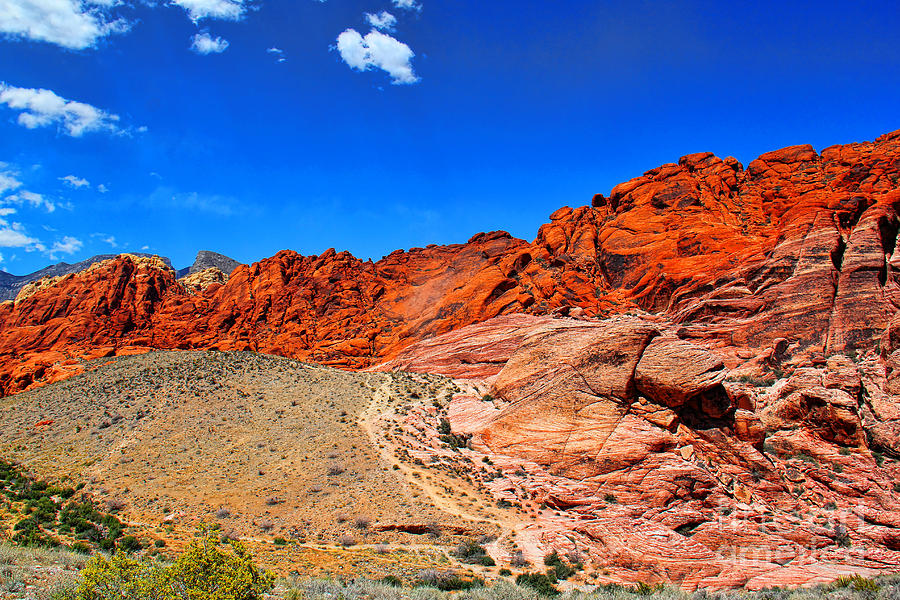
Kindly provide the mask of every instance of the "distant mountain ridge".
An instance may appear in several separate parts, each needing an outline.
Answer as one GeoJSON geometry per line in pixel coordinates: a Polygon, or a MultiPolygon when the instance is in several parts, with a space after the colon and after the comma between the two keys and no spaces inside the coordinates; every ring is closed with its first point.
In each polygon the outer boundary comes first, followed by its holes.
{"type": "MultiPolygon", "coordinates": [[[[48,277],[63,276],[84,271],[94,264],[104,261],[117,258],[121,254],[100,254],[73,264],[61,262],[28,274],[18,276],[0,270],[0,301],[14,300],[22,288],[29,283],[48,277]]],[[[193,265],[175,271],[178,278],[215,266],[228,275],[241,263],[224,255],[212,251],[200,250],[193,265]]],[[[167,265],[175,270],[169,257],[160,257],[167,265]]],[[[136,252],[131,254],[137,256],[148,257],[154,254],[136,252]]]]}
{"type": "Polygon", "coordinates": [[[192,265],[176,271],[177,278],[181,278],[213,267],[220,269],[225,275],[229,275],[233,270],[243,264],[223,254],[205,250],[198,251],[198,253],[192,265]]]}

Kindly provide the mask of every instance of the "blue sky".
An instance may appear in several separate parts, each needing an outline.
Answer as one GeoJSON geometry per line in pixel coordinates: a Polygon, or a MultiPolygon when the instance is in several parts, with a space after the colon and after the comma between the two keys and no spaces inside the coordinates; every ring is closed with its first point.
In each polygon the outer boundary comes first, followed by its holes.
{"type": "Polygon", "coordinates": [[[0,0],[0,269],[20,275],[60,260],[73,262],[98,253],[146,250],[171,257],[176,267],[189,265],[198,249],[211,249],[250,263],[287,248],[314,255],[332,246],[374,260],[398,248],[462,242],[478,231],[502,229],[529,240],[556,207],[587,204],[593,194],[691,152],[710,151],[749,162],[760,153],[790,144],[811,143],[816,147],[869,139],[900,127],[900,9],[894,2],[657,2],[357,0],[0,0]]]}

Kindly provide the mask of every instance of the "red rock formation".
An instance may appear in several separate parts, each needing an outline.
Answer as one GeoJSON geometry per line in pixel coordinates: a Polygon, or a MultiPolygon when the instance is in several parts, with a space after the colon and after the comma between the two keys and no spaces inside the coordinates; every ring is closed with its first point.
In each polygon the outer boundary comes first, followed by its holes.
{"type": "Polygon", "coordinates": [[[502,365],[487,397],[456,395],[447,413],[453,433],[472,435],[470,448],[458,451],[474,465],[469,472],[500,501],[518,503],[531,511],[546,506],[523,530],[525,540],[538,540],[529,557],[535,562],[552,549],[563,555],[576,549],[607,573],[607,581],[676,583],[686,588],[818,584],[849,573],[875,574],[895,571],[900,559],[900,490],[896,486],[900,461],[879,459],[878,449],[900,457],[900,447],[871,434],[894,426],[900,398],[878,396],[885,370],[873,354],[858,364],[844,355],[832,355],[823,366],[798,368],[790,377],[762,386],[722,380],[728,375],[714,353],[670,336],[676,325],[623,316],[591,322],[521,316],[514,330],[511,317],[500,317],[406,348],[403,363],[426,372],[450,370],[464,376],[469,348],[483,348],[471,374],[481,373],[485,364],[502,365]],[[524,332],[516,351],[503,344],[490,354],[484,342],[524,332]],[[454,356],[449,347],[464,336],[466,349],[454,356]],[[439,358],[440,364],[428,366],[429,355],[439,358]],[[490,473],[478,468],[485,463],[493,465],[490,473]]]}
{"type": "MultiPolygon", "coordinates": [[[[638,307],[682,324],[681,336],[710,344],[752,349],[753,357],[780,343],[780,351],[766,358],[790,364],[807,356],[866,346],[879,336],[900,304],[899,259],[895,254],[900,198],[900,130],[871,142],[830,147],[817,154],[810,146],[796,146],[765,154],[744,168],[733,158],[720,159],[708,153],[692,154],[615,187],[609,197],[596,196],[590,207],[558,209],[531,244],[502,232],[478,234],[465,244],[398,251],[373,264],[333,250],[308,258],[289,251],[234,271],[226,283],[187,293],[164,265],[139,264],[127,256],[36,290],[33,295],[0,308],[0,392],[11,393],[53,376],[64,359],[127,348],[207,348],[260,350],[350,368],[362,368],[393,357],[413,342],[507,313],[604,315],[638,307]]],[[[725,353],[730,366],[744,359],[725,353]]]]}

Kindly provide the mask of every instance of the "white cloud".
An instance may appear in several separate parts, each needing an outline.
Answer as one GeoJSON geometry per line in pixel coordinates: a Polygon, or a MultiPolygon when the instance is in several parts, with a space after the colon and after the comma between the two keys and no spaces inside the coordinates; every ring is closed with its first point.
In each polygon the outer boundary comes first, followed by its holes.
{"type": "Polygon", "coordinates": [[[89,187],[90,183],[86,179],[78,177],[74,175],[68,175],[57,179],[64,182],[70,187],[75,188],[89,187]]]}
{"type": "Polygon", "coordinates": [[[8,216],[9,215],[14,214],[16,213],[16,209],[11,207],[0,207],[0,217],[8,216]]]}
{"type": "Polygon", "coordinates": [[[15,177],[19,174],[14,171],[0,171],[0,194],[19,188],[23,184],[15,177]]]}
{"type": "Polygon", "coordinates": [[[95,46],[99,40],[110,35],[127,32],[131,25],[122,19],[114,19],[108,15],[107,10],[118,3],[107,0],[95,0],[91,2],[80,0],[1,0],[0,5],[0,31],[10,37],[51,43],[70,49],[83,49],[95,46]]]}
{"type": "Polygon", "coordinates": [[[108,192],[108,187],[103,184],[98,184],[96,187],[97,191],[104,194],[108,192]]]}
{"type": "Polygon", "coordinates": [[[116,241],[114,236],[103,233],[91,233],[90,236],[92,239],[96,239],[109,245],[113,248],[117,248],[119,245],[116,241]]]}
{"type": "Polygon", "coordinates": [[[20,111],[18,123],[30,129],[55,125],[64,133],[73,137],[80,137],[86,132],[105,131],[117,134],[125,133],[117,124],[120,119],[118,115],[108,113],[89,104],[67,100],[48,89],[19,88],[0,82],[0,104],[5,104],[12,110],[20,111]]]}
{"type": "Polygon", "coordinates": [[[275,56],[277,63],[281,63],[286,62],[287,59],[284,56],[284,51],[276,47],[271,47],[266,50],[266,52],[275,56]]]}
{"type": "Polygon", "coordinates": [[[386,34],[373,30],[364,37],[352,28],[344,31],[337,37],[337,48],[342,58],[351,68],[363,71],[376,67],[386,71],[392,78],[392,84],[411,84],[416,82],[420,79],[415,75],[410,61],[414,56],[412,50],[405,44],[386,34]]]}
{"type": "Polygon", "coordinates": [[[398,8],[407,10],[411,10],[420,11],[423,6],[414,0],[392,0],[393,5],[398,8]]]}
{"type": "Polygon", "coordinates": [[[207,32],[193,35],[191,49],[198,54],[205,55],[213,53],[223,53],[228,47],[230,42],[220,37],[212,38],[207,32]]]}
{"type": "Polygon", "coordinates": [[[44,207],[49,212],[54,212],[56,209],[56,204],[52,201],[46,198],[41,194],[25,190],[20,191],[3,199],[4,202],[14,203],[21,205],[27,204],[34,208],[44,207]]]}
{"type": "Polygon", "coordinates": [[[392,14],[385,11],[377,14],[369,13],[365,13],[366,21],[373,27],[379,30],[386,31],[392,31],[398,20],[392,14]]]}
{"type": "Polygon", "coordinates": [[[59,255],[64,254],[72,255],[82,249],[83,243],[79,239],[69,236],[63,236],[62,240],[59,240],[53,243],[47,254],[51,259],[55,260],[59,255]]]}
{"type": "Polygon", "coordinates": [[[186,10],[190,18],[195,22],[205,18],[232,20],[240,20],[244,15],[246,8],[244,4],[244,0],[172,0],[172,4],[180,6],[186,10]]]}
{"type": "Polygon", "coordinates": [[[9,223],[0,217],[0,247],[17,247],[24,248],[29,251],[36,250],[44,250],[45,248],[38,239],[28,236],[23,226],[18,222],[9,223]]]}

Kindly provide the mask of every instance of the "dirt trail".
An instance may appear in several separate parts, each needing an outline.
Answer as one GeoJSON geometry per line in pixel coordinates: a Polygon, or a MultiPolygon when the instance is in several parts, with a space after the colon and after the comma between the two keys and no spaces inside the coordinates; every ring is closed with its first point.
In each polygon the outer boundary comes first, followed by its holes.
{"type": "MultiPolygon", "coordinates": [[[[398,458],[400,446],[385,435],[386,428],[381,425],[391,424],[398,415],[396,408],[404,399],[396,397],[392,390],[393,380],[384,383],[374,392],[370,401],[361,414],[358,421],[369,437],[373,446],[380,454],[381,458],[404,476],[410,486],[420,489],[435,507],[446,513],[476,524],[487,524],[499,527],[500,533],[495,540],[485,544],[486,551],[497,561],[509,561],[510,552],[503,547],[513,540],[529,554],[539,554],[538,533],[529,529],[530,523],[522,520],[517,514],[495,507],[493,499],[482,490],[461,479],[448,476],[423,466],[413,466],[398,458]],[[462,498],[480,498],[476,511],[463,503],[462,498]]],[[[425,398],[420,402],[430,402],[432,398],[425,398]]],[[[444,393],[450,387],[445,383],[444,393]]]]}

